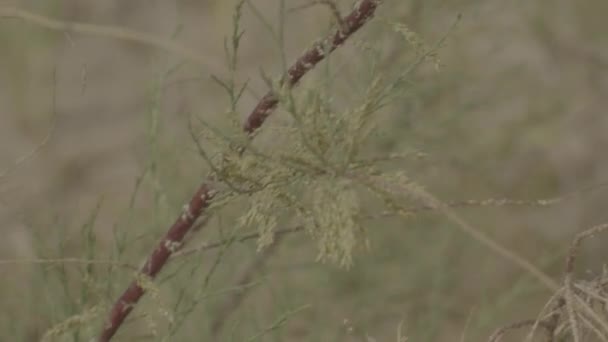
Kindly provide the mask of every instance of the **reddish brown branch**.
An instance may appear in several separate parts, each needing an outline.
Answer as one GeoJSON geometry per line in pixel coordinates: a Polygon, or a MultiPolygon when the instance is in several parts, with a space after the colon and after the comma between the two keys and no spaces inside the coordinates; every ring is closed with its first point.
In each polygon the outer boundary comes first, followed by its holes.
{"type": "MultiPolygon", "coordinates": [[[[361,27],[372,17],[377,7],[383,1],[379,0],[364,0],[359,2],[358,6],[347,16],[343,20],[342,28],[337,30],[328,37],[312,45],[287,71],[286,80],[289,87],[296,85],[301,78],[317,64],[324,59],[326,54],[333,52],[336,48],[343,44],[346,40],[349,37],[361,27]]],[[[261,126],[264,121],[276,106],[278,101],[274,94],[271,92],[264,96],[246,120],[243,128],[247,133],[251,133],[261,126]]]]}
{"type": "MultiPolygon", "coordinates": [[[[372,17],[381,0],[361,0],[350,14],[344,18],[344,25],[325,39],[316,43],[303,54],[288,70],[283,80],[290,87],[296,85],[300,79],[328,54],[342,44],[372,17]]],[[[215,192],[208,184],[203,183],[185,207],[183,212],[169,229],[156,248],[148,258],[141,270],[142,274],[151,278],[155,277],[165,264],[173,252],[179,247],[188,231],[192,228],[193,224],[208,206],[215,192]]],[[[145,291],[135,279],[115,303],[111,310],[98,340],[102,342],[110,341],[145,291]]],[[[245,132],[252,133],[260,127],[275,108],[278,102],[273,92],[268,92],[249,115],[243,126],[245,132]]]]}
{"type": "MultiPolygon", "coordinates": [[[[202,184],[197,191],[176,221],[169,229],[161,241],[149,257],[140,271],[143,275],[153,278],[157,275],[173,252],[178,248],[187,232],[191,229],[194,222],[208,206],[215,193],[207,184],[202,184]]],[[[115,303],[110,312],[105,326],[98,340],[101,341],[109,341],[113,336],[144,293],[145,292],[141,285],[135,279],[115,303]]]]}

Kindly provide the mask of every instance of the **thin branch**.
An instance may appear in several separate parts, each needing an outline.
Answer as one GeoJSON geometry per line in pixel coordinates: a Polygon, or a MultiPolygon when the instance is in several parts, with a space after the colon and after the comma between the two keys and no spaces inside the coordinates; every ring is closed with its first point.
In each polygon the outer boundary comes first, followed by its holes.
{"type": "MultiPolygon", "coordinates": [[[[190,230],[197,219],[209,206],[211,201],[218,192],[205,182],[200,186],[175,222],[169,229],[156,248],[148,258],[141,271],[142,275],[153,278],[158,274],[169,258],[180,246],[186,234],[190,230]]],[[[310,48],[288,69],[287,74],[283,76],[283,84],[289,87],[295,86],[299,80],[329,53],[341,45],[373,16],[377,7],[381,4],[381,0],[361,0],[350,14],[344,20],[347,27],[338,29],[328,37],[310,48]]],[[[110,341],[139,300],[143,295],[145,291],[135,279],[113,306],[97,341],[104,342],[110,341]]],[[[243,127],[243,131],[251,135],[261,126],[278,104],[278,98],[270,91],[258,104],[249,115],[243,127]]]]}
{"type": "Polygon", "coordinates": [[[608,229],[608,223],[604,223],[592,227],[581,232],[582,233],[577,234],[570,247],[568,256],[566,261],[566,265],[565,274],[573,274],[574,270],[574,266],[576,259],[578,255],[578,251],[583,240],[587,238],[591,237],[608,229]]]}
{"type": "Polygon", "coordinates": [[[73,32],[77,33],[104,37],[139,43],[145,45],[169,52],[188,60],[192,61],[204,66],[209,70],[222,70],[222,68],[209,62],[209,57],[199,52],[187,48],[168,39],[163,39],[150,34],[136,31],[124,27],[97,25],[77,22],[63,21],[38,14],[13,6],[0,6],[0,17],[13,18],[22,20],[25,22],[53,30],[65,32],[73,32]]]}
{"type": "Polygon", "coordinates": [[[564,280],[565,292],[564,298],[568,322],[569,322],[572,335],[574,342],[578,342],[582,341],[580,329],[578,321],[578,313],[575,308],[577,295],[574,292],[572,288],[572,273],[567,273],[564,280]]]}
{"type": "MultiPolygon", "coordinates": [[[[210,243],[204,243],[199,246],[186,250],[176,252],[172,256],[172,258],[179,258],[189,256],[196,253],[199,253],[218,248],[227,244],[236,242],[241,243],[249,240],[258,239],[261,235],[258,233],[249,233],[235,239],[224,239],[210,243]]],[[[304,226],[297,226],[276,230],[274,233],[276,239],[280,238],[285,235],[293,233],[300,232],[304,230],[304,226]]]]}
{"type": "Polygon", "coordinates": [[[51,125],[47,132],[45,136],[31,151],[15,160],[12,166],[0,172],[0,181],[6,177],[18,169],[20,165],[28,161],[38,155],[43,148],[48,144],[52,137],[55,131],[58,113],[57,112],[57,72],[56,68],[53,72],[53,83],[52,106],[52,112],[51,125]]]}
{"type": "Polygon", "coordinates": [[[275,237],[275,241],[261,252],[241,273],[238,277],[235,287],[240,287],[243,289],[237,292],[233,292],[232,296],[221,306],[212,323],[211,324],[211,336],[217,339],[229,317],[242,303],[250,291],[254,287],[246,287],[245,285],[252,282],[253,276],[263,268],[269,258],[277,251],[282,239],[286,235],[282,234],[275,237]]]}
{"type": "Polygon", "coordinates": [[[28,161],[37,155],[38,155],[41,150],[47,145],[51,138],[55,129],[55,119],[53,119],[51,126],[46,135],[33,149],[26,154],[20,157],[14,162],[13,166],[10,167],[1,172],[0,173],[0,180],[6,177],[18,169],[20,165],[28,161]]]}
{"type": "Polygon", "coordinates": [[[94,265],[106,265],[129,269],[132,270],[139,270],[136,266],[126,263],[117,262],[112,260],[90,260],[79,258],[58,258],[56,259],[6,259],[0,260],[0,266],[4,265],[25,264],[57,265],[62,264],[94,265]]]}
{"type": "MultiPolygon", "coordinates": [[[[561,293],[564,290],[560,290],[553,294],[550,300],[546,304],[541,313],[545,311],[550,306],[554,306],[549,312],[547,319],[545,321],[547,325],[548,330],[550,333],[549,337],[548,342],[554,342],[557,335],[558,330],[560,323],[560,312],[565,302],[561,293]]],[[[531,332],[528,335],[525,341],[526,342],[532,341],[532,334],[538,325],[534,325],[531,332]]]]}
{"type": "Polygon", "coordinates": [[[528,260],[491,238],[482,231],[475,227],[465,220],[448,206],[447,206],[437,199],[431,194],[421,189],[419,193],[428,204],[434,206],[448,218],[466,233],[496,253],[519,267],[534,277],[548,289],[556,292],[559,288],[559,284],[548,275],[528,260]]]}
{"type": "Polygon", "coordinates": [[[346,27],[337,5],[334,0],[311,0],[309,3],[294,7],[289,9],[288,12],[292,12],[312,7],[316,5],[323,5],[327,6],[336,20],[340,27],[344,28],[346,27]]]}
{"type": "Polygon", "coordinates": [[[295,314],[307,309],[311,307],[310,305],[303,305],[303,306],[287,312],[275,320],[276,321],[260,332],[249,339],[248,338],[248,342],[254,341],[258,339],[268,333],[277,329],[281,326],[286,323],[289,318],[295,314]]]}
{"type": "MultiPolygon", "coordinates": [[[[562,195],[553,197],[529,200],[523,200],[503,198],[497,199],[492,198],[477,200],[468,200],[444,202],[443,205],[453,208],[487,207],[522,206],[546,207],[556,205],[565,201],[581,195],[585,193],[597,190],[606,186],[606,182],[569,192],[562,195]]],[[[212,242],[206,242],[187,250],[182,250],[173,254],[172,258],[179,258],[189,256],[196,253],[206,252],[232,242],[236,242],[240,243],[259,238],[260,233],[248,233],[234,239],[224,239],[212,242]]],[[[405,208],[405,212],[413,214],[439,210],[438,208],[426,204],[405,208]]],[[[279,229],[274,232],[275,236],[280,236],[303,231],[304,227],[300,225],[279,229]]],[[[381,217],[393,216],[398,215],[393,211],[386,211],[378,215],[364,216],[365,219],[375,219],[381,217]]],[[[193,231],[201,228],[204,224],[204,222],[194,225],[193,231]]]]}
{"type": "MultiPolygon", "coordinates": [[[[409,189],[401,184],[394,184],[378,177],[368,177],[364,175],[353,174],[349,176],[353,179],[357,180],[364,184],[372,190],[380,190],[393,195],[396,191],[404,193],[409,193],[419,198],[425,205],[438,211],[451,221],[464,232],[494,252],[510,262],[516,265],[534,277],[539,281],[548,289],[554,292],[560,289],[559,284],[548,275],[532,263],[492,238],[457,214],[453,209],[438,199],[433,195],[421,187],[416,186],[409,189]]],[[[400,213],[409,214],[404,208],[398,208],[400,213]]]]}

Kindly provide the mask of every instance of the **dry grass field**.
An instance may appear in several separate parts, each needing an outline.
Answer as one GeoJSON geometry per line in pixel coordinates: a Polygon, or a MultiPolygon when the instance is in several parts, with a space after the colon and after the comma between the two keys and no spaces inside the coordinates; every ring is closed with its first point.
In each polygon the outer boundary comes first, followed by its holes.
{"type": "MultiPolygon", "coordinates": [[[[451,206],[451,210],[421,210],[406,217],[387,215],[363,221],[369,248],[356,249],[350,269],[330,261],[319,262],[317,244],[305,233],[282,234],[269,249],[258,251],[255,238],[173,258],[156,280],[113,340],[123,341],[400,341],[460,341],[486,341],[497,328],[538,316],[555,291],[457,223],[459,219],[542,271],[561,287],[571,244],[577,233],[608,221],[608,176],[608,34],[607,1],[385,0],[372,21],[303,79],[298,96],[327,82],[335,108],[357,108],[375,73],[390,76],[402,72],[425,46],[431,47],[444,39],[433,55],[412,72],[375,119],[376,128],[361,152],[373,156],[415,151],[417,156],[391,163],[419,187],[451,206]],[[399,39],[395,23],[407,26],[406,39],[399,39]],[[243,301],[229,308],[236,297],[243,301]]],[[[89,341],[99,332],[107,310],[134,277],[132,266],[139,267],[210,170],[188,131],[192,116],[230,133],[229,98],[211,77],[230,78],[223,42],[233,29],[234,0],[24,1],[0,2],[0,234],[0,341],[89,341]],[[133,31],[146,34],[152,41],[128,38],[133,31]],[[61,21],[95,25],[57,27],[61,21]]],[[[234,110],[243,120],[269,88],[262,74],[274,78],[337,21],[330,7],[304,0],[246,0],[240,24],[244,30],[234,77],[238,84],[249,82],[234,110]]],[[[608,303],[604,270],[608,256],[608,232],[583,241],[571,274],[577,286],[599,281],[594,293],[600,303],[608,303]]],[[[188,235],[185,250],[255,228],[235,228],[247,206],[261,198],[244,196],[216,210],[205,228],[188,235]]],[[[593,317],[575,305],[569,321],[563,313],[563,341],[594,341],[608,335],[608,312],[598,309],[593,317]]],[[[290,136],[279,131],[292,123],[285,109],[275,112],[254,145],[265,152],[289,145],[290,136]]],[[[529,328],[507,333],[501,341],[524,341],[529,328]]],[[[364,197],[361,204],[372,213],[382,213],[379,201],[364,197]]],[[[334,1],[342,14],[350,12],[351,0],[334,1]]],[[[406,198],[407,206],[425,207],[413,193],[406,198]]],[[[292,227],[292,216],[279,216],[279,228],[292,227]]],[[[539,332],[534,341],[545,341],[539,332]]]]}

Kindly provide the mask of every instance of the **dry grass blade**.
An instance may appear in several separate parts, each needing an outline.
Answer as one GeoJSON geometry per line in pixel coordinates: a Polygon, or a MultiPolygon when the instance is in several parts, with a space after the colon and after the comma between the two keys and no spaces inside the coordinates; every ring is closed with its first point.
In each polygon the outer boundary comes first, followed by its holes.
{"type": "Polygon", "coordinates": [[[550,325],[547,322],[530,319],[529,320],[525,320],[513,323],[498,329],[492,334],[488,340],[488,342],[499,342],[504,335],[505,334],[512,330],[519,329],[524,327],[533,326],[531,327],[539,326],[543,328],[547,333],[549,337],[552,332],[550,325]]]}
{"type": "Polygon", "coordinates": [[[58,117],[57,108],[57,71],[58,70],[54,69],[53,74],[52,115],[51,124],[44,138],[31,150],[27,153],[21,156],[14,161],[13,165],[9,167],[4,170],[0,171],[0,181],[1,181],[14,172],[24,163],[28,161],[38,155],[43,148],[48,144],[52,137],[55,131],[56,127],[57,115],[58,117]]]}
{"type": "Polygon", "coordinates": [[[117,262],[112,260],[90,260],[79,258],[59,258],[57,259],[10,259],[0,260],[0,265],[26,264],[30,264],[51,265],[49,266],[58,265],[70,264],[81,265],[107,265],[116,267],[125,268],[131,270],[137,271],[138,268],[136,266],[126,263],[117,262]]]}
{"type": "MultiPolygon", "coordinates": [[[[608,324],[604,318],[598,316],[597,312],[580,296],[590,297],[584,293],[578,294],[574,291],[575,286],[574,277],[575,263],[581,243],[585,239],[593,236],[608,229],[608,224],[604,223],[590,228],[578,234],[572,242],[566,262],[564,281],[564,286],[566,290],[564,298],[564,303],[570,328],[574,341],[582,341],[582,333],[579,324],[579,319],[586,321],[588,318],[603,329],[605,333],[608,333],[608,324]]],[[[602,336],[600,329],[597,335],[602,336]]],[[[594,327],[592,331],[596,330],[594,327]]]]}
{"type": "MultiPolygon", "coordinates": [[[[571,335],[573,341],[584,341],[586,333],[590,332],[596,335],[601,341],[606,341],[608,333],[608,322],[606,318],[608,312],[605,308],[608,302],[608,296],[601,295],[605,284],[605,274],[591,282],[576,282],[574,276],[575,264],[582,241],[604,231],[608,230],[608,223],[604,223],[589,228],[576,235],[571,244],[567,258],[564,273],[564,285],[556,291],[545,307],[555,303],[554,307],[546,319],[538,321],[544,322],[550,332],[549,341],[553,341],[559,336],[567,332],[571,335]],[[594,301],[600,303],[603,307],[604,318],[593,306],[594,301]]],[[[532,331],[528,336],[527,341],[531,340],[532,331]]]]}
{"type": "Polygon", "coordinates": [[[568,320],[572,334],[574,342],[579,342],[582,340],[581,333],[578,322],[578,314],[575,308],[577,298],[572,289],[572,273],[567,273],[565,279],[565,299],[566,311],[568,315],[568,320]]]}
{"type": "MultiPolygon", "coordinates": [[[[352,177],[374,188],[379,188],[391,194],[398,192],[409,194],[418,198],[422,201],[424,205],[437,210],[458,226],[464,232],[500,256],[519,267],[535,278],[547,288],[553,292],[557,291],[560,287],[558,283],[532,263],[488,236],[479,229],[468,222],[459,215],[449,206],[445,204],[423,188],[415,185],[410,186],[406,186],[399,184],[388,183],[384,180],[378,177],[367,178],[366,176],[354,175],[352,177]]],[[[407,209],[402,212],[408,214],[407,209]]]]}
{"type": "Polygon", "coordinates": [[[63,21],[41,15],[13,6],[0,6],[0,17],[20,19],[25,22],[53,30],[99,36],[134,42],[166,51],[204,66],[209,70],[223,70],[221,66],[210,63],[209,58],[200,53],[167,39],[163,39],[153,35],[121,27],[111,26],[96,25],[85,23],[63,21]]]}

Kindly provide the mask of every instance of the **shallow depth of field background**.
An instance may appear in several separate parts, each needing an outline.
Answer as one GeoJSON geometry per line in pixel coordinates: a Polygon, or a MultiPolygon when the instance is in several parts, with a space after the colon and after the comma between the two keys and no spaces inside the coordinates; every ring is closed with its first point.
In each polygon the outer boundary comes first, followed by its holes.
{"type": "MultiPolygon", "coordinates": [[[[56,127],[50,141],[37,156],[0,181],[0,259],[78,258],[92,251],[102,260],[114,246],[114,230],[136,238],[126,249],[132,263],[139,265],[207,172],[187,132],[188,115],[193,114],[218,121],[228,103],[220,88],[209,80],[209,73],[226,76],[222,38],[230,32],[233,1],[111,1],[21,1],[20,8],[65,20],[126,27],[168,38],[181,26],[176,41],[207,56],[207,66],[188,62],[159,85],[163,72],[180,61],[179,57],[138,44],[95,36],[51,31],[16,19],[0,18],[0,173],[42,141],[53,120],[53,86],[56,81],[56,127]],[[81,232],[97,208],[92,237],[81,232]],[[132,207],[130,203],[137,180],[148,169],[132,207]]],[[[444,201],[503,198],[532,200],[558,196],[587,187],[596,188],[549,207],[474,207],[457,210],[469,221],[552,275],[559,278],[569,242],[577,231],[607,220],[608,189],[600,188],[608,179],[608,26],[605,22],[608,2],[600,0],[481,1],[387,0],[378,15],[403,22],[430,44],[439,39],[462,12],[463,17],[438,53],[443,65],[438,73],[425,66],[414,74],[408,95],[390,112],[382,116],[381,133],[371,148],[389,152],[415,148],[428,156],[404,165],[405,172],[444,201]]],[[[310,304],[261,341],[361,341],[367,335],[379,341],[395,341],[399,323],[411,341],[456,341],[464,334],[467,341],[483,341],[496,328],[516,320],[535,317],[550,294],[532,278],[477,243],[437,213],[425,213],[407,220],[385,219],[370,227],[371,251],[357,254],[351,271],[315,262],[315,247],[306,236],[289,235],[256,278],[259,282],[227,324],[222,340],[245,341],[293,309],[310,304]]],[[[0,340],[36,341],[45,330],[82,310],[79,297],[83,286],[116,294],[126,286],[132,274],[124,270],[108,285],[101,279],[82,279],[79,265],[37,265],[24,263],[0,265],[0,340]]],[[[280,53],[263,26],[246,5],[242,25],[246,31],[240,51],[239,81],[251,79],[251,88],[238,107],[244,117],[266,90],[258,69],[275,76],[280,72],[280,53]]],[[[327,28],[332,16],[323,5],[290,13],[285,32],[287,61],[291,61],[327,28]]],[[[230,287],[237,273],[256,255],[255,242],[234,245],[227,253],[209,287],[215,291],[230,287]]],[[[154,309],[159,302],[170,306],[180,288],[195,289],[203,277],[170,266],[160,276],[177,272],[178,279],[161,288],[160,299],[145,297],[142,303],[162,332],[163,318],[154,309]]],[[[219,294],[198,306],[171,341],[201,341],[209,334],[207,325],[223,297],[219,294]]],[[[599,236],[588,242],[578,268],[582,277],[595,275],[606,261],[608,237],[599,236]]],[[[348,44],[335,55],[343,69],[336,76],[338,100],[348,101],[349,85],[357,83],[358,71],[346,62],[356,58],[357,49],[348,44]]],[[[145,339],[151,328],[144,319],[123,328],[117,340],[145,339]]],[[[409,46],[383,46],[385,69],[390,73],[393,61],[406,58],[409,46]]],[[[374,22],[354,37],[378,42],[386,27],[374,22]]],[[[257,7],[275,23],[278,0],[255,0],[257,7]]],[[[218,251],[195,255],[203,276],[218,251]]],[[[206,230],[195,234],[192,245],[218,234],[214,223],[206,230]]],[[[338,1],[344,14],[350,9],[350,0],[338,1]]],[[[306,2],[288,0],[288,7],[306,2]]]]}

